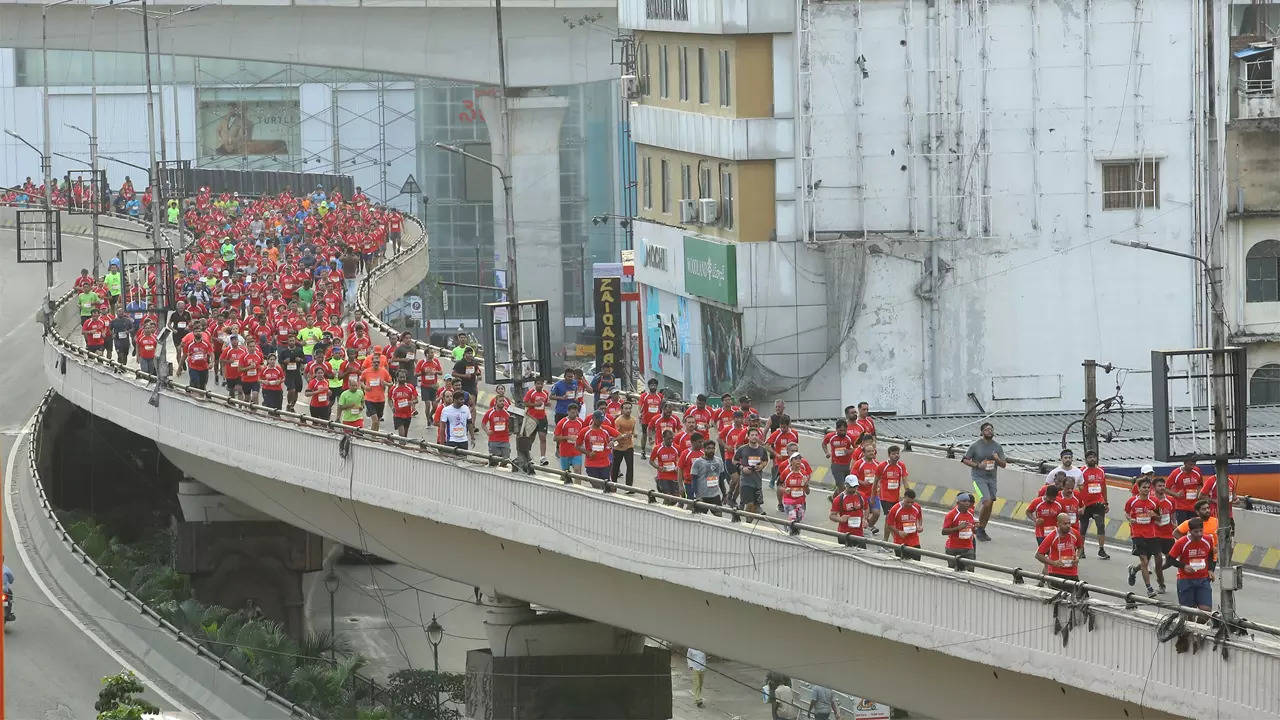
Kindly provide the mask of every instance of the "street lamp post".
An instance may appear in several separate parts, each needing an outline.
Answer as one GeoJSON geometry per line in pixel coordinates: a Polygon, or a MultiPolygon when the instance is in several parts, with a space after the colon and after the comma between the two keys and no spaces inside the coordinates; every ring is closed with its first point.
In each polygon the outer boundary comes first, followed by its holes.
{"type": "Polygon", "coordinates": [[[335,603],[335,596],[340,586],[340,578],[331,570],[324,578],[325,587],[328,592],[330,601],[330,647],[331,661],[336,667],[336,626],[335,603]]]}
{"type": "MultiPolygon", "coordinates": [[[[508,330],[509,349],[514,383],[513,393],[516,398],[523,397],[522,386],[523,369],[521,328],[518,319],[518,304],[515,223],[513,211],[512,178],[508,170],[489,160],[468,152],[457,146],[436,142],[436,148],[488,165],[497,173],[502,183],[504,200],[507,262],[507,273],[506,284],[508,299],[510,324],[508,330]]],[[[508,139],[506,146],[506,164],[510,166],[511,147],[508,139]]]]}
{"type": "MultiPolygon", "coordinates": [[[[41,159],[42,172],[44,179],[44,200],[46,211],[54,212],[50,185],[51,161],[48,137],[49,133],[47,125],[47,91],[46,93],[45,116],[46,120],[45,137],[45,151],[40,149],[15,132],[9,129],[4,130],[5,134],[18,140],[35,152],[41,159]]],[[[51,297],[52,287],[54,283],[53,272],[53,264],[51,260],[45,262],[46,272],[46,287],[45,300],[47,309],[51,297]]],[[[51,216],[46,215],[45,227],[46,237],[51,240],[52,230],[51,216]]]]}
{"type": "Polygon", "coordinates": [[[1210,295],[1211,320],[1211,380],[1210,387],[1214,428],[1214,456],[1217,516],[1220,520],[1218,531],[1218,562],[1220,597],[1219,610],[1225,622],[1231,624],[1236,619],[1234,574],[1232,570],[1233,546],[1230,507],[1230,491],[1228,475],[1228,442],[1226,424],[1226,409],[1228,398],[1225,375],[1226,371],[1225,353],[1227,326],[1220,285],[1220,270],[1198,255],[1156,247],[1144,242],[1111,239],[1113,244],[1189,259],[1199,264],[1205,275],[1210,295]]]}
{"type": "Polygon", "coordinates": [[[96,106],[96,86],[92,94],[95,99],[91,99],[93,132],[87,132],[75,125],[68,123],[63,123],[68,127],[87,136],[89,141],[91,177],[91,216],[92,249],[93,256],[92,265],[94,277],[98,277],[100,270],[100,250],[98,201],[101,188],[97,187],[99,178],[98,171],[98,146],[96,132],[97,117],[96,106]]]}
{"type": "MultiPolygon", "coordinates": [[[[144,48],[145,77],[149,164],[151,168],[156,168],[156,135],[150,49],[150,38],[148,12],[146,0],[141,0],[141,8],[144,48]]],[[[149,182],[151,195],[152,223],[152,236],[153,248],[160,248],[161,209],[160,205],[159,178],[151,177],[149,182]]]]}
{"type": "Polygon", "coordinates": [[[436,694],[436,708],[438,712],[440,704],[439,689],[440,683],[439,672],[438,648],[443,639],[444,629],[439,623],[434,613],[432,619],[426,628],[427,638],[432,647],[434,671],[436,676],[435,680],[437,689],[436,694]]]}

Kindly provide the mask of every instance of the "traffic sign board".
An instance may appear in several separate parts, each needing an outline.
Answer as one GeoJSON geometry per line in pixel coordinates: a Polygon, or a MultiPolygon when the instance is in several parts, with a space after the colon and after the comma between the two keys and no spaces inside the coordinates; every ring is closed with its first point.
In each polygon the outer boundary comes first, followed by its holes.
{"type": "Polygon", "coordinates": [[[409,174],[404,182],[400,191],[401,194],[413,195],[417,195],[421,193],[421,189],[414,177],[413,174],[409,174]]]}

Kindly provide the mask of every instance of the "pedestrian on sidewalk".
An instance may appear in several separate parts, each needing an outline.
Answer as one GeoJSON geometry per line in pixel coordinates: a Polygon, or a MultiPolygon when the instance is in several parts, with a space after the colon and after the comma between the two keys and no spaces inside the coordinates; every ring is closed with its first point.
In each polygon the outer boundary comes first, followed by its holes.
{"type": "Polygon", "coordinates": [[[704,701],[702,695],[707,664],[707,657],[703,651],[690,647],[687,651],[687,663],[692,675],[692,690],[695,706],[700,708],[704,706],[704,701]]]}

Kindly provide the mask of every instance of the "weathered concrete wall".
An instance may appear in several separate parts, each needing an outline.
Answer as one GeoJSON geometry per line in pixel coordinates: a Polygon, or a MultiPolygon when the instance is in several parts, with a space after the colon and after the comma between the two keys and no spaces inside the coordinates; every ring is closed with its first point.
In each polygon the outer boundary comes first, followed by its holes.
{"type": "Polygon", "coordinates": [[[1226,143],[1228,196],[1227,200],[1229,212],[1280,212],[1280,118],[1236,119],[1228,125],[1226,143]],[[1243,190],[1243,209],[1237,204],[1243,190]]]}

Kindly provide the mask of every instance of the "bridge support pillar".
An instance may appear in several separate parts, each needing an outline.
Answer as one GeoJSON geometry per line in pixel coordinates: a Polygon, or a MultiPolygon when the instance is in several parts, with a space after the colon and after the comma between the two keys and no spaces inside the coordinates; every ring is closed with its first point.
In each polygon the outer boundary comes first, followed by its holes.
{"type": "Polygon", "coordinates": [[[304,628],[302,581],[303,573],[320,569],[323,559],[321,538],[278,521],[189,477],[179,483],[178,495],[183,517],[178,523],[175,569],[190,576],[196,600],[237,610],[249,608],[265,617],[280,622],[291,637],[301,638],[304,628]]]}
{"type": "MultiPolygon", "coordinates": [[[[509,107],[512,157],[510,166],[517,245],[519,299],[546,299],[549,304],[552,354],[559,356],[564,346],[564,282],[561,231],[560,130],[568,105],[568,98],[553,95],[544,89],[509,90],[509,107]]],[[[482,96],[477,99],[490,130],[492,160],[504,167],[507,148],[500,126],[501,115],[496,96],[482,96]]],[[[503,191],[501,179],[495,177],[493,187],[494,237],[499,269],[506,269],[503,191]]]]}
{"type": "Polygon", "coordinates": [[[666,649],[646,646],[643,635],[559,612],[536,612],[525,602],[500,596],[486,597],[485,629],[491,648],[469,651],[467,661],[467,714],[471,717],[485,717],[497,720],[524,720],[560,718],[670,718],[672,709],[671,698],[670,653],[666,649]]]}

